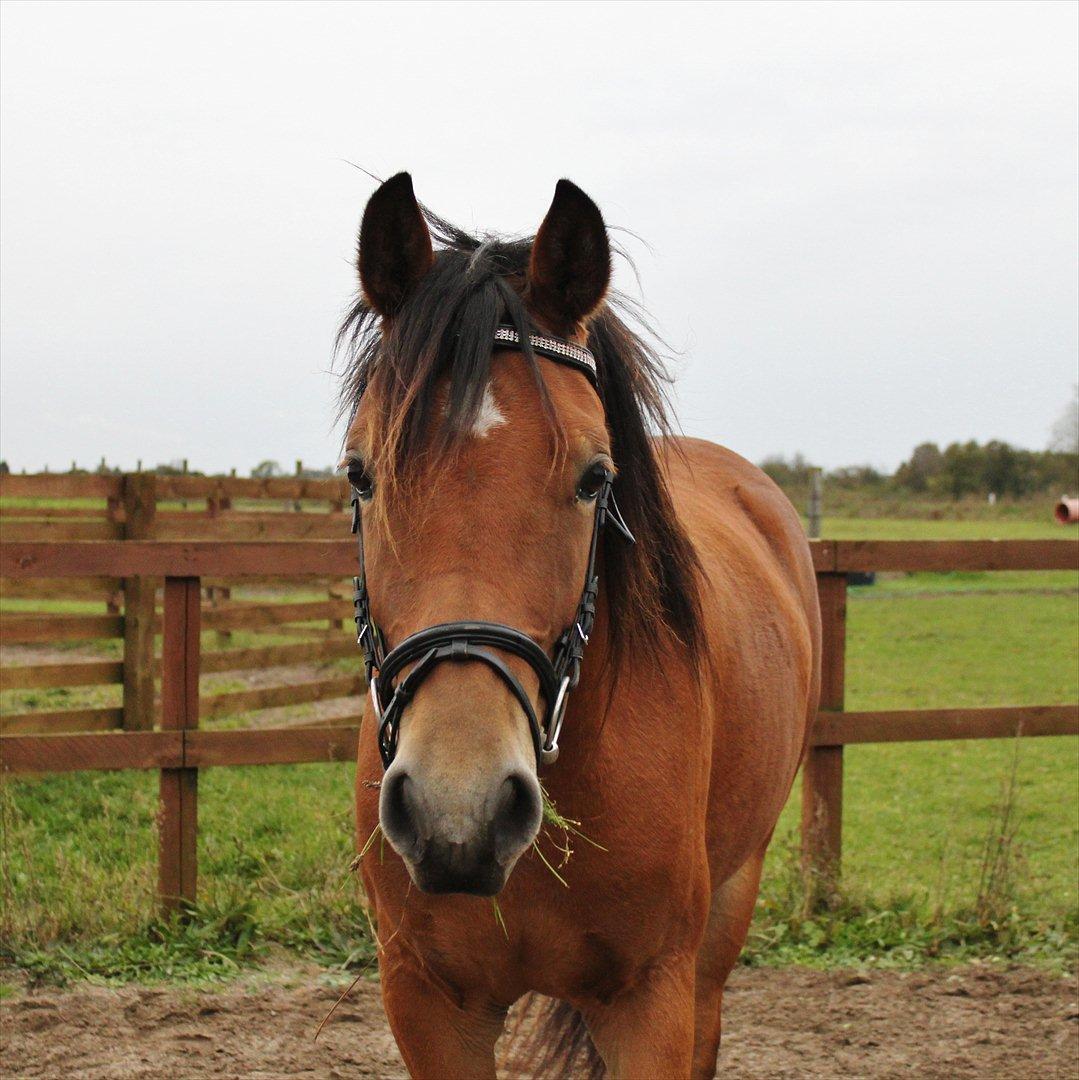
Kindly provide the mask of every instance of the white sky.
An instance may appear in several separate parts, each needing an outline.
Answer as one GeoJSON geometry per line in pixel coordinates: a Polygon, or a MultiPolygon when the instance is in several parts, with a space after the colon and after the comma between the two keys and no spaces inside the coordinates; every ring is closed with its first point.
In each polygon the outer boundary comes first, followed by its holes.
{"type": "Polygon", "coordinates": [[[997,437],[1042,448],[1077,375],[1077,11],[1075,3],[759,5],[653,4],[27,4],[2,5],[0,452],[16,469],[190,458],[192,468],[247,470],[264,457],[322,465],[334,459],[330,341],[351,292],[353,236],[372,183],[345,160],[384,175],[410,169],[420,198],[461,225],[533,232],[561,175],[574,179],[600,203],[609,224],[630,227],[652,246],[634,245],[646,302],[680,356],[679,414],[685,432],[719,440],[753,459],[800,450],[824,466],[868,462],[891,469],[918,441],[997,437]]]}

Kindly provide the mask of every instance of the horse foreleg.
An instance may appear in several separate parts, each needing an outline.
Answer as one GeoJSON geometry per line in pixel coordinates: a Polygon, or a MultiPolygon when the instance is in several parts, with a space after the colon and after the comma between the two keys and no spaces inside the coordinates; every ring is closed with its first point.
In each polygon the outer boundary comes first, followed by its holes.
{"type": "Polygon", "coordinates": [[[694,1030],[694,957],[670,959],[651,969],[643,979],[620,993],[611,1001],[581,1008],[593,1041],[607,1068],[607,1076],[635,1080],[642,1078],[684,1078],[690,1075],[694,1030]]]}
{"type": "Polygon", "coordinates": [[[756,902],[764,857],[764,851],[751,858],[714,892],[707,925],[697,958],[695,989],[695,1034],[691,1077],[695,1080],[711,1080],[715,1076],[722,1029],[722,1003],[724,987],[744,944],[756,902]]]}
{"type": "Polygon", "coordinates": [[[423,971],[412,957],[404,957],[394,963],[382,962],[382,994],[384,1007],[397,1044],[411,1077],[441,1080],[451,1077],[463,1080],[494,1080],[496,1073],[494,1046],[504,1027],[506,1010],[484,999],[471,1000],[451,990],[423,971]]]}

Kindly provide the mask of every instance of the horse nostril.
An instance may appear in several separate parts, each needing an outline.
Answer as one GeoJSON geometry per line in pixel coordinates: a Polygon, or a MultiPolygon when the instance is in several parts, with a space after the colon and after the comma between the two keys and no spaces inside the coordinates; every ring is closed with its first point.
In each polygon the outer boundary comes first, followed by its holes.
{"type": "Polygon", "coordinates": [[[502,862],[514,857],[533,840],[540,826],[542,817],[542,799],[538,782],[535,777],[524,773],[511,773],[503,782],[498,791],[492,823],[497,857],[502,862]]]}
{"type": "Polygon", "coordinates": [[[408,774],[403,771],[394,773],[392,769],[383,779],[380,801],[380,821],[383,831],[397,850],[413,852],[419,848],[419,832],[416,812],[414,786],[408,774]]]}

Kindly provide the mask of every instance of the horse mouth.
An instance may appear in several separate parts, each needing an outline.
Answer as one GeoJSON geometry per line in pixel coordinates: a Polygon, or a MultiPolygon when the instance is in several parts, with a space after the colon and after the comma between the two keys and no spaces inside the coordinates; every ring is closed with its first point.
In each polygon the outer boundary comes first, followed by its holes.
{"type": "Polygon", "coordinates": [[[413,883],[424,893],[492,896],[500,892],[517,861],[534,841],[542,821],[542,793],[534,774],[515,769],[490,786],[490,793],[473,807],[469,803],[430,796],[423,784],[418,784],[398,760],[384,776],[380,798],[380,823],[386,839],[405,863],[413,883]]]}
{"type": "Polygon", "coordinates": [[[504,886],[511,868],[500,863],[491,855],[478,858],[464,846],[451,844],[428,847],[421,859],[415,862],[405,860],[413,882],[422,892],[434,895],[457,894],[491,897],[499,893],[504,886]]]}

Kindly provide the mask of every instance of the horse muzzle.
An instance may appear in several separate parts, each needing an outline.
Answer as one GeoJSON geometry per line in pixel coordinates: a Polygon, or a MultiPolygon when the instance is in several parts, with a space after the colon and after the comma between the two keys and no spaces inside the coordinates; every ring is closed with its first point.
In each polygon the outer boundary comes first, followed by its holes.
{"type": "Polygon", "coordinates": [[[537,835],[542,819],[542,796],[536,776],[518,769],[501,776],[486,792],[464,789],[459,785],[438,783],[409,768],[407,760],[398,759],[386,773],[381,787],[380,822],[386,838],[405,863],[416,886],[427,893],[463,893],[486,896],[499,892],[520,855],[527,849],[537,835]]]}

